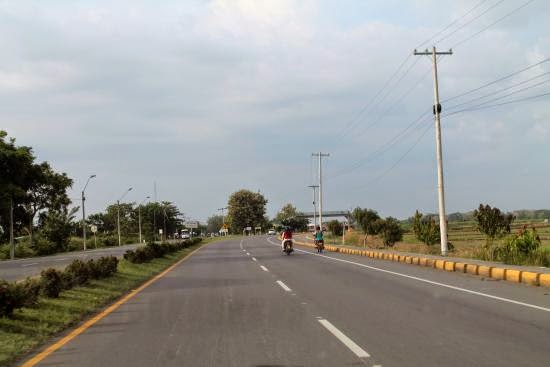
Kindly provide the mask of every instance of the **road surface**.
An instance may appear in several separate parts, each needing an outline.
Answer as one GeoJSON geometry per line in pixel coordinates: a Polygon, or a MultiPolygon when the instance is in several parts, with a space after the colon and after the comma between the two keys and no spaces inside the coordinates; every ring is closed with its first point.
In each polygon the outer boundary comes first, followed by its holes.
{"type": "Polygon", "coordinates": [[[49,256],[12,260],[8,260],[0,261],[0,279],[11,281],[22,279],[30,276],[39,275],[42,270],[51,267],[62,269],[75,259],[88,260],[98,258],[104,256],[114,256],[121,258],[128,249],[132,249],[140,245],[138,244],[120,246],[96,249],[84,251],[68,252],[49,256]]]}
{"type": "Polygon", "coordinates": [[[489,281],[463,274],[447,273],[409,265],[335,253],[317,254],[310,249],[300,248],[290,256],[283,255],[275,238],[248,237],[242,240],[221,241],[208,245],[51,354],[44,355],[38,366],[116,366],[120,367],[179,366],[265,367],[270,366],[457,366],[548,366],[550,359],[550,290],[496,281],[489,281]]]}

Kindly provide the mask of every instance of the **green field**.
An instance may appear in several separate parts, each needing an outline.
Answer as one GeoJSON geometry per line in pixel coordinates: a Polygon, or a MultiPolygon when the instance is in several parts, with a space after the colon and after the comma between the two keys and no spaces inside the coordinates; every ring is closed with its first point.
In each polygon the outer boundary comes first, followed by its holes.
{"type": "MultiPolygon", "coordinates": [[[[471,221],[465,221],[463,222],[450,222],[448,228],[448,238],[455,248],[453,256],[472,258],[476,258],[476,251],[485,244],[485,236],[477,230],[475,222],[471,221]]],[[[439,246],[436,245],[430,248],[416,239],[409,225],[403,225],[405,231],[403,241],[396,243],[392,249],[405,252],[430,253],[439,254],[439,246]]],[[[535,227],[541,239],[543,247],[550,248],[550,223],[546,223],[542,220],[518,220],[513,223],[511,233],[516,233],[525,226],[530,228],[535,227]]],[[[369,236],[364,244],[364,236],[361,232],[355,231],[346,234],[346,238],[345,245],[375,248],[384,248],[383,244],[381,240],[375,236],[369,236]]],[[[342,236],[334,236],[331,234],[326,234],[326,240],[327,244],[342,245],[342,236]]]]}

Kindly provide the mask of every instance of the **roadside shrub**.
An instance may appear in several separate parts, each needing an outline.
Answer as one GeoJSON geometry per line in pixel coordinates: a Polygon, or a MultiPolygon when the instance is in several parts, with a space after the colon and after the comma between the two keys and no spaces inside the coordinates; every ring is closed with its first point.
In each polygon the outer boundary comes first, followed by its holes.
{"type": "Polygon", "coordinates": [[[89,268],[86,263],[78,259],[77,258],[66,267],[64,272],[67,276],[66,280],[68,280],[71,286],[82,285],[87,283],[90,277],[90,273],[89,268]]]}
{"type": "MultiPolygon", "coordinates": [[[[67,251],[76,251],[83,250],[83,240],[79,238],[73,237],[71,237],[68,243],[67,247],[67,251]]],[[[89,246],[89,241],[88,244],[89,246]]]]}
{"type": "Polygon", "coordinates": [[[118,239],[116,236],[110,235],[111,236],[106,236],[101,239],[101,244],[102,242],[103,246],[110,247],[118,245],[118,239]]]}
{"type": "Polygon", "coordinates": [[[383,241],[385,246],[391,247],[397,242],[402,240],[403,236],[403,231],[399,223],[394,217],[388,217],[382,221],[378,224],[381,229],[379,233],[383,241]]]}
{"type": "Polygon", "coordinates": [[[34,239],[33,248],[37,255],[41,256],[46,255],[50,255],[60,251],[60,250],[56,244],[48,240],[42,236],[41,235],[37,235],[34,239]]]}
{"type": "Polygon", "coordinates": [[[102,257],[96,260],[92,259],[87,262],[88,271],[90,279],[97,279],[104,278],[109,276],[117,271],[118,259],[112,255],[108,257],[102,257]]]}
{"type": "Polygon", "coordinates": [[[413,219],[413,231],[417,239],[425,244],[430,247],[434,245],[438,242],[440,242],[440,238],[441,238],[439,225],[436,222],[432,217],[426,218],[422,213],[417,210],[413,219]]]}
{"type": "Polygon", "coordinates": [[[0,317],[6,316],[10,316],[16,308],[27,307],[34,305],[37,302],[40,291],[40,285],[38,281],[30,279],[16,283],[9,283],[3,280],[0,280],[0,317]]]}
{"type": "Polygon", "coordinates": [[[502,245],[495,248],[493,255],[496,260],[509,264],[520,264],[544,261],[544,256],[540,251],[541,241],[534,227],[530,230],[525,227],[516,234],[507,238],[502,245]]]}
{"type": "Polygon", "coordinates": [[[331,220],[327,225],[329,231],[335,236],[341,236],[343,232],[343,225],[337,220],[331,220]]]}
{"type": "Polygon", "coordinates": [[[60,293],[64,289],[63,274],[59,270],[52,268],[41,271],[41,289],[42,293],[47,297],[54,298],[58,298],[60,293]]]}

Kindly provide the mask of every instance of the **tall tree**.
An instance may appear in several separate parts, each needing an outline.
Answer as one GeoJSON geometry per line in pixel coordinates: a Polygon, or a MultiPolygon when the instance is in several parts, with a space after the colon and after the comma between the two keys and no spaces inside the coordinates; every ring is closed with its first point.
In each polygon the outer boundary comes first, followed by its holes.
{"type": "Polygon", "coordinates": [[[249,190],[243,189],[232,194],[228,201],[228,220],[230,224],[231,231],[234,233],[241,233],[245,227],[266,226],[265,218],[267,199],[259,193],[255,193],[249,190]]]}
{"type": "Polygon", "coordinates": [[[13,209],[14,215],[13,224],[16,230],[23,226],[24,220],[24,209],[20,208],[19,204],[23,203],[29,186],[29,174],[35,158],[30,147],[24,146],[15,146],[15,138],[7,138],[7,133],[0,129],[0,225],[7,230],[4,231],[4,240],[10,232],[10,213],[13,209]]]}
{"type": "Polygon", "coordinates": [[[73,180],[68,177],[65,173],[55,173],[47,162],[39,164],[34,164],[29,171],[29,187],[26,194],[27,199],[25,206],[29,220],[29,225],[28,229],[30,237],[31,246],[33,242],[33,225],[36,214],[40,211],[45,209],[56,210],[60,210],[69,205],[71,201],[67,194],[67,189],[72,186],[73,180]]]}
{"type": "Polygon", "coordinates": [[[510,213],[506,214],[501,212],[498,208],[487,205],[480,204],[478,209],[474,211],[473,215],[477,224],[477,229],[486,236],[486,248],[489,249],[491,248],[495,239],[510,233],[511,229],[511,225],[515,218],[513,214],[510,213]]]}
{"type": "Polygon", "coordinates": [[[208,218],[207,223],[206,232],[209,233],[218,233],[218,231],[222,228],[223,224],[223,219],[222,215],[213,215],[208,218]]]}
{"type": "Polygon", "coordinates": [[[281,224],[281,225],[293,228],[294,230],[301,231],[307,230],[308,221],[307,218],[298,216],[300,214],[297,210],[291,203],[288,203],[281,208],[281,210],[275,215],[275,221],[281,224]]]}

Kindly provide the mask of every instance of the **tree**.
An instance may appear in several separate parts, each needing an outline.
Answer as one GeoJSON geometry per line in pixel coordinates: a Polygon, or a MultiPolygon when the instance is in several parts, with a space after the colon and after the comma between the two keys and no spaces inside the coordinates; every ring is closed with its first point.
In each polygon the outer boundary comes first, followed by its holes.
{"type": "Polygon", "coordinates": [[[223,224],[223,216],[221,215],[213,215],[208,218],[207,222],[206,231],[208,233],[218,233],[218,231],[222,228],[223,224]]]}
{"type": "Polygon", "coordinates": [[[31,247],[33,243],[33,224],[36,214],[41,210],[47,209],[58,210],[68,206],[71,202],[67,194],[67,189],[72,186],[73,180],[68,177],[65,173],[59,174],[54,171],[46,161],[40,164],[34,164],[29,171],[29,187],[26,194],[27,198],[25,208],[27,212],[29,220],[29,229],[31,247]]]}
{"type": "Polygon", "coordinates": [[[343,224],[338,221],[338,220],[335,219],[328,222],[327,225],[328,230],[334,235],[337,236],[341,236],[343,233],[343,224]]]}
{"type": "Polygon", "coordinates": [[[280,211],[276,214],[275,221],[283,225],[283,226],[287,226],[292,228],[297,231],[303,231],[307,230],[308,221],[307,218],[298,216],[300,214],[297,210],[290,202],[282,207],[280,211]]]}
{"type": "Polygon", "coordinates": [[[233,193],[229,198],[228,203],[228,220],[232,233],[241,233],[245,227],[265,226],[265,216],[267,200],[264,196],[259,193],[255,193],[248,190],[244,189],[233,193]]]}
{"type": "Polygon", "coordinates": [[[59,210],[51,209],[44,213],[42,213],[39,219],[42,230],[41,231],[42,235],[50,242],[52,246],[48,246],[45,248],[37,248],[39,254],[46,254],[64,251],[66,251],[69,240],[71,235],[72,225],[79,207],[75,207],[69,210],[66,207],[59,210]]]}
{"type": "Polygon", "coordinates": [[[23,208],[18,205],[24,202],[27,191],[29,187],[29,177],[32,165],[35,158],[32,152],[32,148],[25,146],[16,146],[14,137],[7,140],[7,133],[0,129],[0,224],[5,230],[3,241],[10,232],[10,212],[12,207],[14,211],[14,218],[13,225],[16,232],[24,225],[25,212],[23,208]]]}
{"type": "Polygon", "coordinates": [[[417,210],[413,219],[413,231],[416,238],[424,243],[429,246],[433,246],[435,244],[440,241],[441,236],[440,233],[440,229],[434,218],[431,216],[425,217],[422,213],[417,210]]]}
{"type": "Polygon", "coordinates": [[[511,230],[511,225],[515,218],[513,214],[509,213],[507,214],[503,213],[497,208],[492,208],[492,206],[480,204],[478,209],[475,210],[473,214],[474,218],[477,223],[477,229],[486,236],[486,249],[491,249],[494,241],[496,238],[500,238],[507,234],[509,234],[511,230]]]}
{"type": "Polygon", "coordinates": [[[380,228],[379,234],[383,240],[385,246],[391,247],[397,242],[402,240],[403,236],[403,231],[398,220],[392,217],[388,217],[384,220],[379,219],[375,222],[375,226],[380,228]]]}
{"type": "Polygon", "coordinates": [[[352,215],[354,219],[357,224],[361,229],[365,235],[363,241],[366,245],[367,235],[374,235],[378,234],[379,230],[379,226],[375,222],[380,219],[380,217],[377,212],[371,209],[357,207],[353,210],[352,215]]]}

